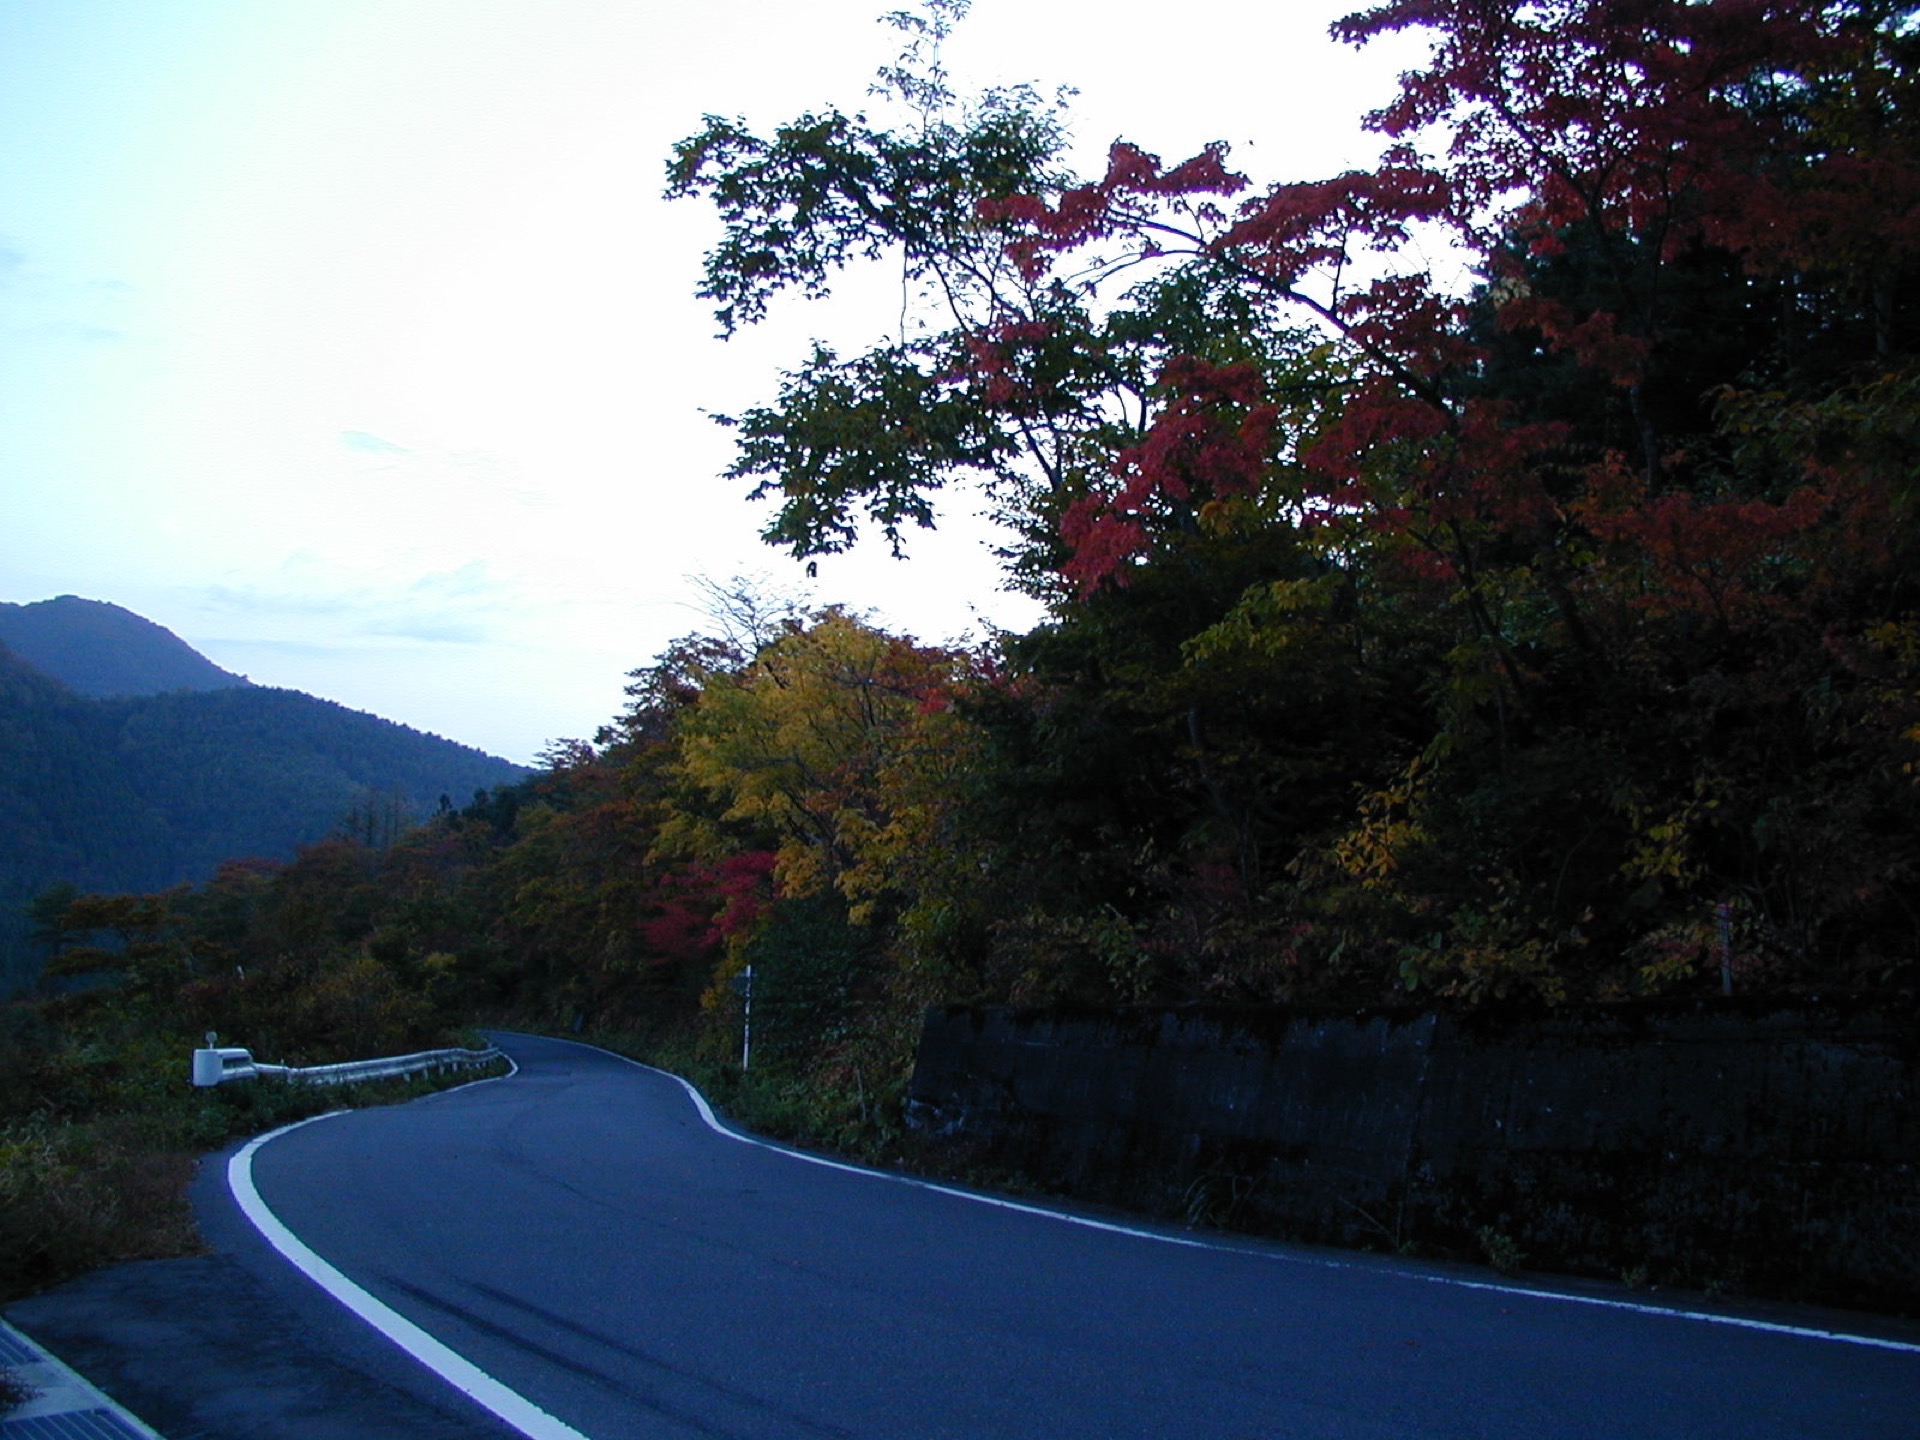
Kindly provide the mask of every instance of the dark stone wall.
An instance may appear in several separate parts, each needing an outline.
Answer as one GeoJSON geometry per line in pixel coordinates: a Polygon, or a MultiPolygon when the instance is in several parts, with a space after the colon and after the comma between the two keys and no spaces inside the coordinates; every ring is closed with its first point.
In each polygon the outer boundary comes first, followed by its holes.
{"type": "Polygon", "coordinates": [[[928,1013],[908,1102],[909,1120],[987,1164],[1013,1168],[1054,1189],[1162,1215],[1337,1244],[1492,1258],[1536,1267],[1920,1311],[1920,1027],[1856,1005],[1784,1008],[1692,1003],[1625,1006],[1542,1015],[1457,1017],[1423,1012],[1340,1015],[1213,1009],[1111,1014],[946,1007],[928,1013]]]}

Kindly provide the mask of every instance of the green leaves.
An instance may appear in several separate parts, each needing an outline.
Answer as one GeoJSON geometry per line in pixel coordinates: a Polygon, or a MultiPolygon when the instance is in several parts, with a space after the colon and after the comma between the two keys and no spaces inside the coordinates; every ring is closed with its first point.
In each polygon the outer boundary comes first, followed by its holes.
{"type": "Polygon", "coordinates": [[[933,527],[931,495],[960,469],[992,470],[1008,447],[928,345],[880,348],[845,362],[827,347],[817,345],[807,366],[785,375],[777,404],[720,420],[739,431],[739,449],[728,476],[760,479],[750,498],[778,494],[784,502],[762,537],[802,558],[845,550],[857,539],[861,515],[876,525],[898,556],[905,526],[933,527]]]}
{"type": "Polygon", "coordinates": [[[762,319],[773,296],[791,287],[813,297],[828,293],[834,275],[849,263],[899,250],[908,282],[934,281],[949,289],[972,285],[1000,266],[997,237],[975,219],[977,204],[1051,183],[1050,167],[1064,141],[1057,123],[1028,91],[990,92],[972,112],[944,113],[913,132],[887,130],[835,109],[804,115],[762,139],[741,121],[706,115],[703,130],[676,145],[667,168],[667,198],[705,197],[724,225],[721,241],[707,254],[700,296],[713,301],[723,335],[762,319]]]}
{"type": "Polygon", "coordinates": [[[770,297],[790,285],[808,294],[825,294],[832,273],[856,257],[873,258],[904,236],[885,151],[862,116],[850,119],[836,110],[822,115],[807,114],[764,141],[747,130],[743,122],[705,116],[705,130],[677,144],[668,167],[668,198],[705,194],[718,210],[725,228],[722,240],[708,256],[701,296],[714,301],[724,335],[763,317],[770,297]]]}

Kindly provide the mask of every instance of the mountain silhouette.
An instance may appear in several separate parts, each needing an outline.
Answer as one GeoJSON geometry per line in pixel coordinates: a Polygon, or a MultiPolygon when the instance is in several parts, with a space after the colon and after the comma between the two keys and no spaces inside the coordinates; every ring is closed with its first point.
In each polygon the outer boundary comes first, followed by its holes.
{"type": "Polygon", "coordinates": [[[68,595],[29,604],[0,603],[0,640],[17,658],[86,697],[107,698],[248,686],[251,681],[220,668],[167,629],[118,605],[68,595]]]}
{"type": "Polygon", "coordinates": [[[29,937],[32,898],[55,884],[102,892],[149,891],[207,878],[222,861],[246,858],[282,860],[374,813],[398,823],[425,819],[447,799],[456,803],[526,777],[526,768],[452,741],[294,690],[257,686],[213,664],[167,630],[117,606],[63,596],[55,601],[0,607],[0,993],[31,978],[41,962],[29,937]]]}

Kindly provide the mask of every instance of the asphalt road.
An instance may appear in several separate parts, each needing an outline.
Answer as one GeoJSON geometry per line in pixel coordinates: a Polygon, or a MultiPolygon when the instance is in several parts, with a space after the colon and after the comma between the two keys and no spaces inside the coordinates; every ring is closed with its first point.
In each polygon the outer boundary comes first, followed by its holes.
{"type": "MultiPolygon", "coordinates": [[[[1490,1274],[1269,1245],[1125,1233],[1126,1223],[1083,1214],[1081,1224],[901,1180],[825,1166],[717,1131],[679,1082],[581,1045],[502,1036],[519,1074],[399,1107],[354,1112],[287,1131],[259,1146],[244,1169],[271,1216],[361,1292],[553,1424],[557,1437],[898,1437],[902,1440],[1103,1437],[1285,1437],[1289,1440],[1409,1440],[1414,1437],[1920,1438],[1920,1332],[1908,1325],[1786,1309],[1727,1310],[1721,1318],[1790,1327],[1767,1331],[1659,1309],[1661,1298],[1599,1287],[1542,1295],[1503,1286],[1490,1274]],[[1793,1331],[1845,1331],[1890,1348],[1793,1331]]],[[[249,1421],[170,1398],[158,1371],[109,1387],[175,1440],[204,1436],[498,1436],[519,1433],[380,1338],[269,1249],[237,1209],[223,1164],[208,1166],[199,1199],[215,1257],[169,1264],[207,1295],[224,1280],[238,1332],[224,1361],[214,1319],[173,1376],[173,1388],[243,1386],[258,1365],[287,1371],[249,1421]],[[299,1424],[272,1414],[273,1395],[300,1400],[299,1424]]],[[[57,1295],[13,1308],[13,1319],[60,1349],[57,1295]]],[[[154,1324],[184,1322],[164,1301],[164,1267],[122,1267],[152,1278],[154,1324]]]]}

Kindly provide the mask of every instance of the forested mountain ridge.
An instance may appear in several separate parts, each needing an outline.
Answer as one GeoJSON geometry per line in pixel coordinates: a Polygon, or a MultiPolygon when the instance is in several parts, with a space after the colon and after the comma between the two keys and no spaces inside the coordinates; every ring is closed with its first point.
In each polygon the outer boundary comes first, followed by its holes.
{"type": "Polygon", "coordinates": [[[0,640],[18,659],[85,696],[101,698],[160,694],[178,690],[199,691],[250,685],[250,680],[219,667],[165,628],[118,605],[68,595],[23,605],[0,601],[0,640]]]}
{"type": "Polygon", "coordinates": [[[81,695],[0,646],[0,980],[25,976],[37,959],[27,941],[26,909],[32,897],[54,883],[107,892],[152,890],[206,878],[224,860],[254,857],[282,859],[354,822],[372,838],[475,792],[514,783],[525,770],[466,746],[295,691],[239,683],[108,700],[81,695]]]}

